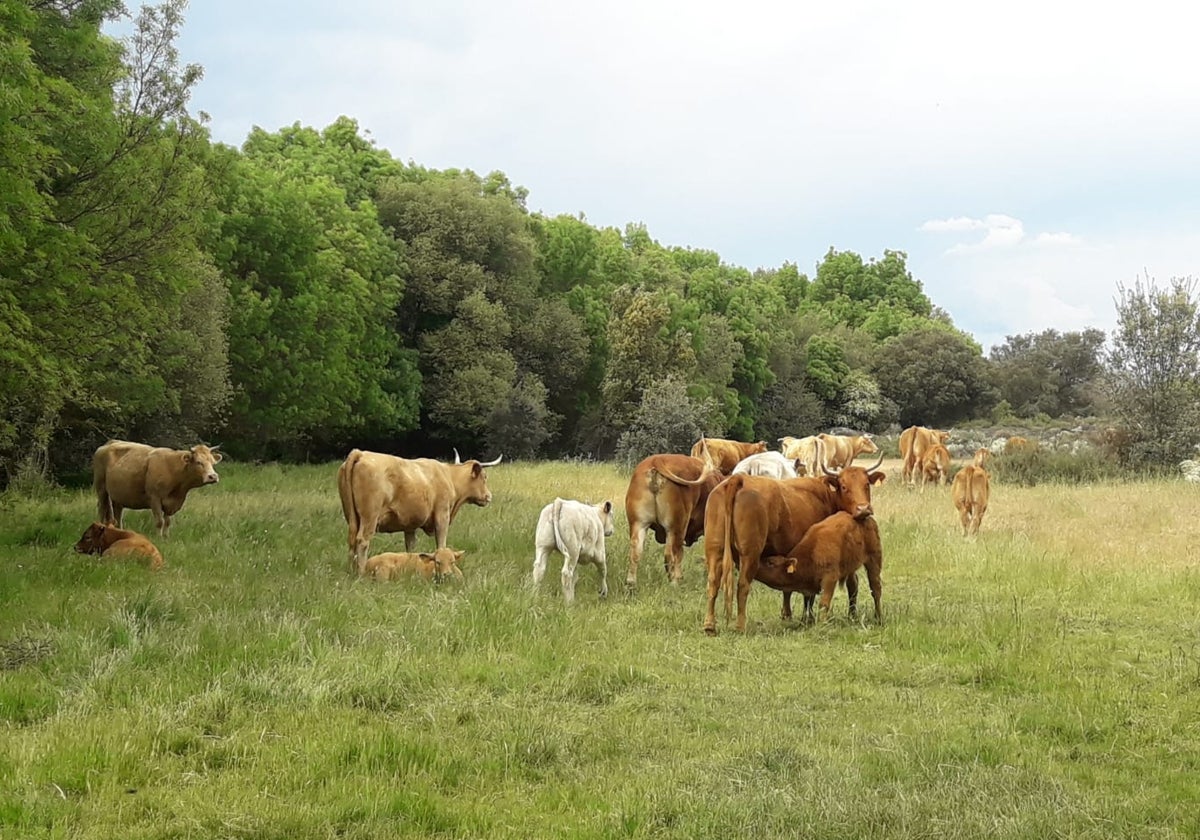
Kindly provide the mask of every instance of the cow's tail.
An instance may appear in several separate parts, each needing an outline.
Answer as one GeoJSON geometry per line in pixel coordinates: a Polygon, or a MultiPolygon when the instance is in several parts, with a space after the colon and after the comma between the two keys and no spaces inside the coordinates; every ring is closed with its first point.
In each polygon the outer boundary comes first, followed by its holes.
{"type": "Polygon", "coordinates": [[[338,488],[343,512],[348,528],[351,557],[353,557],[356,549],[355,543],[361,527],[361,523],[354,495],[354,484],[353,477],[354,469],[364,453],[358,449],[352,449],[338,472],[338,488]]]}
{"type": "Polygon", "coordinates": [[[733,554],[732,545],[734,526],[734,504],[738,491],[742,488],[744,481],[743,477],[739,475],[730,477],[725,483],[725,491],[728,497],[725,501],[722,567],[722,586],[724,593],[725,614],[726,624],[730,622],[732,615],[732,605],[736,581],[734,573],[735,565],[733,554]]]}
{"type": "Polygon", "coordinates": [[[551,519],[554,539],[557,551],[565,557],[567,556],[567,551],[561,536],[559,523],[563,501],[561,498],[556,497],[553,503],[551,514],[551,519]]]}
{"type": "Polygon", "coordinates": [[[108,453],[106,448],[115,442],[111,440],[99,448],[93,457],[93,488],[97,497],[97,521],[104,523],[115,523],[115,519],[111,497],[107,488],[108,453]]]}

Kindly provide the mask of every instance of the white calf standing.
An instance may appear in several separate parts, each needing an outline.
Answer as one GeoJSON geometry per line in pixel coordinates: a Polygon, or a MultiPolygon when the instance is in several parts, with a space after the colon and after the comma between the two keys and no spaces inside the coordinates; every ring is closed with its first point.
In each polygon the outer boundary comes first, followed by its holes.
{"type": "Polygon", "coordinates": [[[801,458],[788,459],[782,452],[773,451],[753,454],[741,460],[733,469],[732,475],[744,473],[749,475],[770,477],[778,479],[790,479],[807,473],[801,458]]]}
{"type": "Polygon", "coordinates": [[[591,562],[598,566],[601,578],[600,597],[606,597],[608,591],[606,554],[604,538],[613,534],[612,502],[607,500],[597,505],[589,505],[576,501],[557,498],[542,509],[535,533],[535,558],[533,572],[533,582],[536,587],[543,578],[550,552],[558,551],[564,558],[561,580],[564,599],[569,603],[573,601],[575,583],[578,576],[578,564],[591,562]]]}

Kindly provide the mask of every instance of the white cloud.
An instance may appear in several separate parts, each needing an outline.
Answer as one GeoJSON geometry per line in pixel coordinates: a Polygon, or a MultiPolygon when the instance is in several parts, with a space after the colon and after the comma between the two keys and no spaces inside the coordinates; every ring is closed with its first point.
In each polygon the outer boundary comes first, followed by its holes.
{"type": "Polygon", "coordinates": [[[1068,232],[1039,233],[1033,241],[1035,245],[1080,245],[1084,241],[1079,237],[1068,232]]]}

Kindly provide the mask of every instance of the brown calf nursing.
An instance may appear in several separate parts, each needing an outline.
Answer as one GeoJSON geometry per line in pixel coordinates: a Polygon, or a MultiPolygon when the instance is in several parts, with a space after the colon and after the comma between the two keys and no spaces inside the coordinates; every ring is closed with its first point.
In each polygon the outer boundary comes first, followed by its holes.
{"type": "Polygon", "coordinates": [[[85,531],[74,547],[75,552],[83,554],[98,554],[104,557],[134,557],[146,560],[151,571],[163,568],[164,561],[160,552],[148,538],[137,532],[121,529],[106,523],[94,522],[85,531]]]}

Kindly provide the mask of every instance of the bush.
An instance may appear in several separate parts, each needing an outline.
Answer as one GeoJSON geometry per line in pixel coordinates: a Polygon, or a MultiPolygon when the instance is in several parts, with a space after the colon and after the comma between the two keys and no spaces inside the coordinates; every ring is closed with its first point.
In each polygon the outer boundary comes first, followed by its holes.
{"type": "Polygon", "coordinates": [[[998,482],[1028,486],[1044,483],[1082,484],[1124,479],[1128,476],[1116,458],[1094,449],[1085,449],[1076,454],[1037,447],[1017,450],[993,456],[988,468],[989,474],[998,482]]]}
{"type": "Polygon", "coordinates": [[[715,406],[713,400],[707,398],[698,400],[692,399],[687,392],[687,384],[676,375],[670,375],[647,386],[629,429],[621,434],[617,446],[617,458],[631,465],[652,454],[663,453],[689,453],[693,444],[700,438],[715,406]]]}

